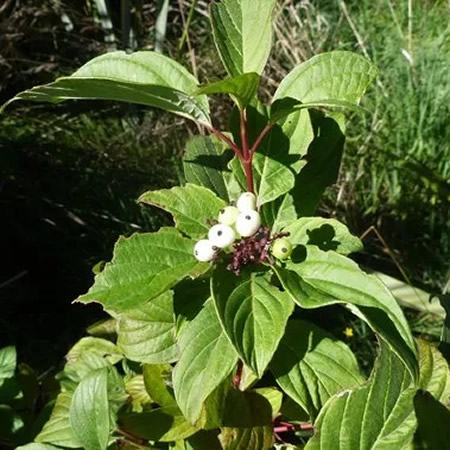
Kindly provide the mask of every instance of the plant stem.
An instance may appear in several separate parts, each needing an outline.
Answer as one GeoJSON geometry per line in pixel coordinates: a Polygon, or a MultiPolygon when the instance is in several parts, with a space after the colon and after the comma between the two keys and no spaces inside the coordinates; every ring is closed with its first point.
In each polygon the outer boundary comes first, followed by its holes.
{"type": "Polygon", "coordinates": [[[233,380],[233,386],[235,389],[239,389],[240,384],[242,377],[243,363],[240,359],[237,364],[236,373],[233,380]]]}
{"type": "Polygon", "coordinates": [[[274,124],[272,123],[268,123],[270,124],[267,124],[260,134],[251,148],[249,152],[251,156],[255,152],[262,142],[264,138],[267,134],[272,128],[274,124]]]}
{"type": "Polygon", "coordinates": [[[305,431],[313,431],[315,427],[311,424],[299,424],[297,425],[286,423],[282,425],[274,427],[274,432],[277,433],[292,432],[300,430],[305,431]]]}
{"type": "Polygon", "coordinates": [[[247,131],[246,110],[245,109],[241,111],[240,112],[240,124],[241,142],[242,152],[244,160],[248,160],[249,156],[248,142],[247,131]]]}
{"type": "Polygon", "coordinates": [[[119,429],[116,431],[130,441],[139,445],[145,446],[146,444],[147,446],[148,441],[141,439],[127,432],[120,429],[119,429]]]}
{"type": "Polygon", "coordinates": [[[241,151],[237,145],[223,133],[212,126],[207,126],[208,129],[220,139],[226,143],[235,153],[238,158],[241,159],[242,155],[241,151]]]}
{"type": "Polygon", "coordinates": [[[245,109],[240,112],[240,127],[241,137],[242,155],[241,162],[246,176],[247,188],[248,191],[254,193],[254,186],[252,164],[252,154],[249,149],[248,144],[247,122],[246,111],[245,109]]]}
{"type": "Polygon", "coordinates": [[[247,184],[247,188],[248,192],[254,193],[254,183],[253,179],[252,162],[252,158],[250,155],[250,160],[241,160],[242,164],[246,177],[247,184]]]}

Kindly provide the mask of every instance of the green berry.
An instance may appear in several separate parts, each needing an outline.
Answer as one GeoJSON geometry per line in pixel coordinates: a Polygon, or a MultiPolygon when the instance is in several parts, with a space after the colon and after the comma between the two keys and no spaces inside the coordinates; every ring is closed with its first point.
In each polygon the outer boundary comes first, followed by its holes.
{"type": "Polygon", "coordinates": [[[283,260],[289,258],[292,253],[293,247],[291,243],[288,239],[284,238],[278,238],[280,239],[276,239],[272,245],[271,251],[272,255],[279,259],[283,260]]]}
{"type": "Polygon", "coordinates": [[[220,210],[218,220],[219,223],[230,226],[234,225],[239,214],[239,210],[234,206],[227,206],[220,210]]]}

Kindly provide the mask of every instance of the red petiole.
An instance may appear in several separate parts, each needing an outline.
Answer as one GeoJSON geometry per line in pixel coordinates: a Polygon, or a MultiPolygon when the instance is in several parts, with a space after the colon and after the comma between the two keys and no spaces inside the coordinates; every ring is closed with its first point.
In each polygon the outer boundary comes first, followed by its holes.
{"type": "Polygon", "coordinates": [[[246,112],[245,109],[240,112],[240,123],[241,149],[229,138],[223,133],[212,126],[208,126],[209,130],[230,147],[234,152],[237,158],[241,161],[246,177],[248,191],[254,193],[254,186],[252,164],[254,154],[261,144],[264,138],[275,124],[269,122],[262,131],[254,143],[251,148],[249,148],[248,137],[248,132],[246,112]]]}

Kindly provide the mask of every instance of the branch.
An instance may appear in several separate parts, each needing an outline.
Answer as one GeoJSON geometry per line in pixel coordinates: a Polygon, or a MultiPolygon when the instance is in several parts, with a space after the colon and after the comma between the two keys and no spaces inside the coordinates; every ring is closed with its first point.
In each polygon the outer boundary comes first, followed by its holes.
{"type": "Polygon", "coordinates": [[[255,142],[251,148],[249,152],[250,156],[255,152],[262,142],[264,138],[267,134],[272,128],[274,124],[272,123],[268,123],[270,124],[267,124],[260,134],[255,142]]]}
{"type": "Polygon", "coordinates": [[[315,430],[313,425],[308,423],[306,424],[292,424],[283,422],[283,425],[275,426],[274,428],[274,432],[277,433],[293,432],[301,430],[304,431],[311,431],[315,430]]]}
{"type": "Polygon", "coordinates": [[[223,133],[212,126],[206,125],[208,129],[220,139],[224,142],[235,152],[236,156],[238,156],[241,160],[242,154],[241,149],[230,139],[223,133]]]}
{"type": "Polygon", "coordinates": [[[244,160],[249,161],[250,157],[248,145],[247,128],[246,114],[246,110],[245,109],[241,111],[240,112],[240,124],[241,142],[243,158],[244,160]]]}

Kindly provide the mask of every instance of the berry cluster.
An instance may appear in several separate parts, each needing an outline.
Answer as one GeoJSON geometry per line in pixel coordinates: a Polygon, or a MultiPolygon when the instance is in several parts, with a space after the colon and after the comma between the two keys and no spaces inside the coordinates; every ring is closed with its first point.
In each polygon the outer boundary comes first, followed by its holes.
{"type": "Polygon", "coordinates": [[[257,262],[271,261],[269,254],[269,248],[272,255],[280,259],[286,259],[292,253],[292,245],[285,237],[289,233],[280,233],[271,237],[269,228],[261,226],[261,218],[256,209],[256,196],[249,191],[240,196],[235,206],[231,205],[224,208],[219,212],[218,223],[212,226],[208,233],[208,239],[203,239],[197,242],[194,248],[194,255],[199,261],[206,262],[214,260],[218,255],[221,249],[231,247],[233,258],[227,269],[239,274],[242,266],[250,263],[257,262]]]}

